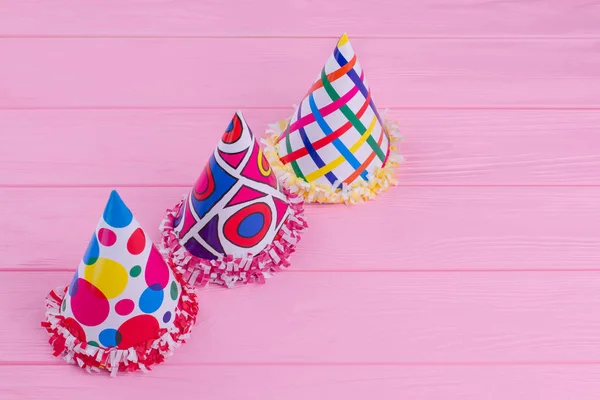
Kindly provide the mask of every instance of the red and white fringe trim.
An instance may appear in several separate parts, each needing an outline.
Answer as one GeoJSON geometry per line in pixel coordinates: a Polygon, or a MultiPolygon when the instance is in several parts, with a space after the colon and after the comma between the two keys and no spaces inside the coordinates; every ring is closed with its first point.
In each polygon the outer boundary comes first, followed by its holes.
{"type": "Polygon", "coordinates": [[[159,364],[172,354],[174,349],[180,346],[189,336],[192,328],[195,323],[198,312],[197,296],[192,287],[183,282],[182,275],[176,272],[176,276],[181,284],[182,292],[180,300],[172,327],[168,329],[164,328],[157,331],[157,336],[136,346],[125,349],[112,348],[107,349],[90,345],[80,340],[69,331],[65,324],[65,318],[60,313],[60,306],[69,287],[53,289],[46,298],[46,310],[45,319],[41,324],[51,335],[49,342],[54,350],[54,356],[64,358],[68,363],[77,365],[89,372],[108,371],[113,378],[119,372],[141,370],[145,372],[149,371],[152,365],[159,364]]]}
{"type": "Polygon", "coordinates": [[[291,208],[291,212],[272,243],[255,256],[249,254],[245,257],[222,256],[214,260],[202,259],[191,254],[180,242],[173,228],[173,224],[185,198],[176,206],[172,209],[167,210],[167,216],[163,220],[159,228],[162,234],[161,251],[182,270],[186,271],[188,283],[204,286],[209,282],[225,285],[230,288],[234,286],[236,282],[243,283],[248,283],[255,280],[262,283],[274,273],[290,265],[289,259],[301,237],[301,233],[308,227],[304,214],[303,199],[284,188],[284,193],[291,208]]]}

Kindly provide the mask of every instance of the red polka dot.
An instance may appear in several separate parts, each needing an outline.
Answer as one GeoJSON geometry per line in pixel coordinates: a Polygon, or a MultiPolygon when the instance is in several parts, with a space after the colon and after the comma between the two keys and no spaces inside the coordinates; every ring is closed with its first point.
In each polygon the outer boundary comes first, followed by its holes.
{"type": "Polygon", "coordinates": [[[132,318],[126,321],[119,327],[118,331],[121,335],[122,339],[117,348],[123,349],[138,345],[139,344],[148,340],[156,338],[156,332],[159,328],[158,320],[151,315],[143,314],[132,318]]]}
{"type": "Polygon", "coordinates": [[[127,244],[127,248],[130,253],[134,255],[140,254],[144,249],[146,244],[146,240],[145,235],[142,229],[138,227],[132,234],[128,240],[127,244]]]}
{"type": "Polygon", "coordinates": [[[123,299],[116,303],[115,308],[115,310],[118,314],[123,316],[128,315],[132,312],[135,306],[134,302],[130,299],[123,299]]]}
{"type": "Polygon", "coordinates": [[[100,290],[84,279],[78,278],[77,281],[77,290],[75,295],[71,297],[71,309],[75,318],[82,324],[88,326],[96,326],[105,321],[108,316],[110,310],[110,306],[108,300],[100,290]]]}
{"type": "Polygon", "coordinates": [[[165,288],[169,280],[169,270],[167,265],[161,255],[156,249],[153,245],[148,260],[146,267],[145,274],[145,278],[146,282],[149,287],[158,284],[162,290],[165,288]]]}
{"type": "Polygon", "coordinates": [[[86,335],[84,330],[81,326],[75,319],[68,317],[65,320],[65,324],[69,332],[73,335],[79,340],[85,342],[86,340],[86,335]]]}
{"type": "Polygon", "coordinates": [[[116,235],[112,230],[104,228],[101,228],[98,232],[98,239],[101,244],[108,247],[114,245],[117,239],[116,235]]]}

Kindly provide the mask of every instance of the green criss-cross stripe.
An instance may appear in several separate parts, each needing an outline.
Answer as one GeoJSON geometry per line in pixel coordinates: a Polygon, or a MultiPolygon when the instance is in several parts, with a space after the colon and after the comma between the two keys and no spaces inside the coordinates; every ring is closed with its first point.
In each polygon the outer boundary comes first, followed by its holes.
{"type": "MultiPolygon", "coordinates": [[[[367,130],[367,129],[364,125],[350,109],[347,104],[340,107],[340,110],[358,131],[363,136],[367,130]]],[[[323,86],[326,91],[332,100],[335,101],[339,99],[340,97],[331,84],[328,80],[325,72],[325,68],[323,68],[321,76],[323,86]]],[[[385,155],[373,137],[370,133],[366,141],[381,161],[385,161],[385,155]]]]}
{"type": "MultiPolygon", "coordinates": [[[[298,165],[296,160],[292,160],[291,163],[293,169],[297,177],[305,181],[307,180],[298,165]]],[[[286,147],[288,154],[292,153],[292,149],[290,141],[290,130],[291,120],[288,124],[286,134],[286,147]]]]}

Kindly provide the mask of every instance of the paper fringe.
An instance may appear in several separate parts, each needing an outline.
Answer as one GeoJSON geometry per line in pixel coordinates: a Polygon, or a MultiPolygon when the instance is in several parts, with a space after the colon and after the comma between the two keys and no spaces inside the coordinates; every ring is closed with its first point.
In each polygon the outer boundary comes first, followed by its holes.
{"type": "Polygon", "coordinates": [[[387,119],[384,112],[384,119],[383,123],[390,142],[390,150],[385,165],[381,168],[377,168],[370,176],[368,181],[357,180],[350,185],[344,184],[341,189],[335,189],[331,186],[313,182],[309,183],[296,176],[290,164],[283,164],[279,157],[279,145],[276,141],[287,127],[289,118],[270,125],[266,132],[267,137],[261,140],[265,146],[264,153],[276,174],[281,184],[292,192],[302,196],[308,203],[336,203],[355,204],[374,199],[379,194],[386,191],[391,186],[398,185],[395,176],[395,171],[402,159],[398,153],[398,149],[395,143],[401,140],[398,123],[387,119]]]}
{"type": "Polygon", "coordinates": [[[210,282],[223,285],[231,288],[237,283],[248,283],[254,281],[262,283],[283,267],[288,267],[290,263],[289,259],[301,237],[302,233],[308,226],[304,216],[303,199],[284,188],[284,193],[291,208],[291,212],[272,243],[255,256],[249,254],[244,257],[222,256],[214,260],[203,259],[193,255],[181,244],[173,228],[173,224],[180,209],[187,196],[176,206],[172,209],[167,210],[167,215],[159,227],[162,235],[161,252],[176,264],[181,270],[186,272],[188,283],[203,286],[210,282]]]}
{"type": "Polygon", "coordinates": [[[174,271],[177,280],[181,283],[182,293],[173,324],[169,329],[163,328],[157,331],[157,337],[149,340],[136,346],[125,349],[112,348],[107,349],[90,345],[80,340],[69,331],[65,323],[65,318],[60,313],[60,307],[69,286],[54,289],[50,292],[46,299],[46,310],[45,319],[41,324],[51,335],[49,342],[54,350],[54,356],[64,358],[68,363],[77,365],[89,372],[108,371],[113,378],[119,372],[140,370],[146,372],[150,370],[152,365],[159,364],[172,354],[174,349],[180,346],[189,336],[196,319],[198,312],[197,296],[193,288],[184,282],[181,273],[174,271]]]}

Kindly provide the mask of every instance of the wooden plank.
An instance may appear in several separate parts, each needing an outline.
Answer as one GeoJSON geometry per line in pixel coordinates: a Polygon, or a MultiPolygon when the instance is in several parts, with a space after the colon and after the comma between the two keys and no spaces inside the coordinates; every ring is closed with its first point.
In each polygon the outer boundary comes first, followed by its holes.
{"type": "MultiPolygon", "coordinates": [[[[329,272],[323,273],[281,274],[265,285],[249,285],[229,290],[213,286],[198,291],[201,312],[192,336],[170,361],[182,365],[196,364],[349,365],[428,365],[572,363],[598,363],[600,358],[600,320],[597,311],[600,306],[600,277],[597,272],[394,273],[384,272],[361,274],[329,272]]],[[[2,283],[0,316],[3,322],[0,332],[0,358],[1,362],[60,363],[52,355],[47,333],[39,326],[44,310],[44,296],[55,286],[69,284],[73,272],[0,272],[2,283]]]]}
{"type": "Polygon", "coordinates": [[[146,399],[157,393],[168,393],[169,398],[178,399],[188,398],[193,393],[208,399],[231,400],[235,399],[288,400],[358,399],[375,398],[379,400],[414,399],[430,400],[439,399],[484,399],[488,400],[527,399],[562,400],[573,397],[581,400],[596,399],[600,391],[600,369],[597,365],[575,366],[556,365],[516,366],[462,366],[453,368],[434,366],[397,366],[393,367],[353,366],[229,366],[225,367],[203,366],[178,366],[166,364],[157,367],[148,375],[139,374],[119,375],[114,381],[105,376],[97,376],[84,373],[71,366],[0,366],[0,397],[11,399],[36,400],[41,398],[49,400],[121,398],[125,392],[134,393],[138,399],[146,399]]]}
{"type": "MultiPolygon", "coordinates": [[[[382,195],[374,202],[353,207],[308,205],[306,211],[309,227],[293,257],[291,271],[351,270],[381,270],[410,271],[434,270],[597,269],[600,264],[600,223],[600,187],[565,188],[557,187],[489,187],[397,187],[382,195]]],[[[4,255],[0,269],[71,269],[78,265],[107,200],[111,187],[99,188],[0,188],[1,225],[7,234],[0,243],[0,252],[4,255]]],[[[175,204],[189,188],[118,188],[142,225],[154,239],[158,238],[158,226],[166,208],[175,204]]]]}
{"type": "MultiPolygon", "coordinates": [[[[9,133],[0,136],[0,185],[178,185],[185,186],[193,182],[233,114],[234,109],[200,110],[0,110],[0,131],[9,133]]],[[[427,110],[392,110],[388,114],[398,120],[405,138],[400,151],[407,160],[398,171],[401,185],[600,185],[600,114],[596,111],[427,110]]],[[[253,131],[258,135],[272,122],[287,115],[287,110],[269,109],[252,109],[243,112],[253,131]]]]}
{"type": "MultiPolygon", "coordinates": [[[[33,40],[7,39],[0,41],[0,107],[21,108],[158,107],[231,107],[244,109],[254,107],[287,107],[299,102],[330,54],[336,41],[332,39],[265,39],[259,40],[239,38],[219,39],[108,39],[55,39],[33,40]]],[[[355,39],[353,43],[373,92],[373,97],[380,108],[391,107],[531,107],[600,107],[600,57],[595,40],[453,40],[355,39]]]]}
{"type": "Polygon", "coordinates": [[[41,2],[33,4],[17,0],[3,0],[0,4],[2,11],[0,15],[0,35],[37,36],[41,35],[64,36],[141,36],[339,36],[345,29],[358,36],[450,36],[581,35],[599,34],[598,16],[600,9],[596,3],[583,0],[562,1],[558,0],[546,1],[542,4],[532,0],[513,2],[484,2],[473,0],[446,2],[438,0],[376,0],[368,2],[361,0],[340,0],[317,3],[307,1],[293,2],[266,0],[255,2],[234,1],[225,3],[215,0],[170,2],[166,1],[143,2],[114,0],[98,2],[90,0],[60,0],[49,3],[41,2]]]}

